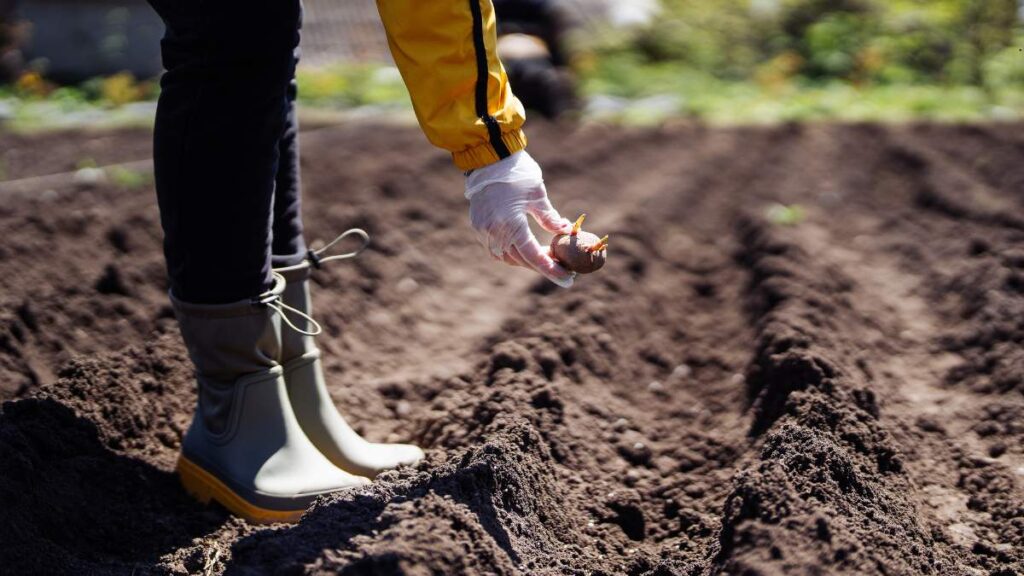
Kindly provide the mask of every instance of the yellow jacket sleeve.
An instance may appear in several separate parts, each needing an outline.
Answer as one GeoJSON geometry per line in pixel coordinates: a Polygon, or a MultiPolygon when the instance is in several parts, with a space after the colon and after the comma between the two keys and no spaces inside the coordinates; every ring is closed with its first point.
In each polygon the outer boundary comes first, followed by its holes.
{"type": "Polygon", "coordinates": [[[490,164],[526,147],[526,139],[521,127],[525,119],[523,106],[512,92],[504,69],[496,53],[496,20],[491,0],[376,0],[388,38],[389,46],[411,96],[418,121],[430,142],[451,152],[455,163],[461,170],[470,170],[490,164]]]}

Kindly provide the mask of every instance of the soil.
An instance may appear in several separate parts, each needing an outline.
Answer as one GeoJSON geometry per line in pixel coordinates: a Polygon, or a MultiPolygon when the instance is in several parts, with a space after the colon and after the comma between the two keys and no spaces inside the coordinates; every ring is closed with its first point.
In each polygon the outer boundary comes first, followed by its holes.
{"type": "Polygon", "coordinates": [[[0,134],[0,181],[42,176],[76,170],[83,167],[100,166],[147,159],[145,152],[152,148],[152,132],[147,129],[134,128],[115,131],[102,130],[73,132],[55,131],[33,134],[0,134]]]}
{"type": "MultiPolygon", "coordinates": [[[[257,527],[190,500],[173,475],[177,450],[195,400],[190,371],[168,304],[153,190],[67,180],[37,195],[11,194],[0,203],[0,397],[7,400],[0,411],[0,572],[7,574],[477,574],[672,575],[877,574],[1008,575],[1024,573],[1024,166],[1022,125],[793,125],[765,128],[559,126],[533,123],[531,150],[544,167],[549,192],[565,216],[588,212],[587,228],[614,238],[606,267],[566,291],[487,259],[468,228],[460,174],[412,128],[354,124],[305,133],[303,161],[308,237],[319,243],[354,225],[368,229],[375,242],[360,258],[317,273],[314,298],[333,398],[369,439],[414,441],[427,448],[426,462],[383,475],[370,486],[319,499],[296,526],[257,527]],[[778,204],[803,206],[803,218],[779,218],[778,204]]],[[[64,171],[78,149],[117,162],[146,159],[149,135],[131,132],[18,138],[17,178],[64,171]],[[70,152],[42,161],[57,144],[70,152]]]]}

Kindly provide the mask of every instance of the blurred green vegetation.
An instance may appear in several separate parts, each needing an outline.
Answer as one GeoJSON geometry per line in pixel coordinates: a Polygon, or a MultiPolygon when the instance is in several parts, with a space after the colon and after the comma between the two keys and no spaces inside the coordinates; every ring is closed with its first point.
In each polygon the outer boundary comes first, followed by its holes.
{"type": "Polygon", "coordinates": [[[94,78],[76,86],[59,86],[49,81],[36,71],[30,70],[23,73],[12,83],[0,86],[0,125],[6,129],[21,131],[89,125],[122,125],[151,124],[155,98],[159,95],[159,83],[154,80],[138,80],[128,73],[124,72],[105,77],[94,78]]]}
{"type": "Polygon", "coordinates": [[[157,96],[159,91],[158,82],[151,80],[139,81],[131,73],[123,72],[104,77],[93,78],[77,86],[59,86],[49,81],[36,71],[30,70],[21,74],[12,84],[0,87],[0,97],[14,97],[28,101],[48,101],[63,104],[70,108],[82,105],[97,105],[112,108],[135,102],[151,100],[157,96]]]}
{"type": "Polygon", "coordinates": [[[347,108],[366,106],[400,108],[412,108],[408,93],[396,68],[377,64],[345,64],[321,68],[299,68],[297,73],[298,95],[300,103],[316,106],[327,106],[347,108]]]}
{"type": "Polygon", "coordinates": [[[769,206],[765,211],[765,215],[771,223],[781,226],[794,226],[798,225],[804,221],[807,215],[804,207],[798,204],[786,205],[776,203],[769,206]]]}
{"type": "Polygon", "coordinates": [[[131,169],[121,166],[114,166],[106,170],[107,174],[114,183],[121,188],[130,189],[137,189],[152,184],[153,176],[152,171],[131,169]]]}
{"type": "MultiPolygon", "coordinates": [[[[586,102],[585,117],[634,123],[655,123],[670,117],[691,117],[718,123],[746,123],[834,119],[894,121],[916,119],[962,121],[1024,119],[1024,29],[1018,0],[671,0],[662,0],[662,12],[646,26],[585,31],[580,36],[576,67],[586,102]]],[[[0,85],[0,120],[8,127],[60,126],[87,123],[150,123],[159,87],[155,80],[139,81],[125,73],[94,79],[77,86],[56,86],[31,70],[9,85],[0,85]]],[[[344,64],[323,68],[299,67],[299,101],[308,108],[337,110],[410,111],[409,97],[395,67],[378,64],[344,64]]]]}
{"type": "Polygon", "coordinates": [[[678,97],[678,113],[716,120],[886,119],[931,118],[959,120],[1020,117],[1024,111],[1024,36],[1018,0],[717,0],[662,0],[663,11],[646,26],[587,35],[580,40],[584,92],[637,100],[668,93],[678,97]]]}
{"type": "Polygon", "coordinates": [[[918,119],[953,121],[1014,120],[1024,118],[1024,85],[1008,86],[997,91],[988,90],[983,86],[929,83],[855,83],[839,80],[811,80],[799,77],[769,84],[753,81],[721,79],[707,73],[683,67],[673,63],[644,63],[634,55],[618,54],[603,58],[584,75],[583,88],[590,96],[587,116],[639,124],[657,123],[669,117],[692,117],[715,123],[735,124],[825,120],[858,121],[902,121],[918,119]]]}
{"type": "MultiPolygon", "coordinates": [[[[156,80],[140,81],[126,73],[92,79],[77,86],[57,86],[34,71],[27,71],[12,84],[0,86],[0,124],[9,129],[23,131],[91,124],[151,124],[155,101],[159,94],[159,84],[156,80]]],[[[297,75],[300,103],[311,108],[349,109],[396,110],[402,111],[411,110],[411,102],[398,71],[394,67],[380,64],[340,64],[324,68],[300,68],[297,75]]]]}
{"type": "Polygon", "coordinates": [[[588,47],[600,57],[628,53],[645,63],[673,63],[726,80],[780,81],[795,77],[820,81],[840,80],[855,83],[935,83],[997,87],[1008,77],[992,71],[989,65],[995,58],[1024,71],[1024,59],[1010,57],[1024,45],[1024,35],[1017,0],[717,0],[662,0],[663,10],[648,26],[589,35],[588,47]]]}

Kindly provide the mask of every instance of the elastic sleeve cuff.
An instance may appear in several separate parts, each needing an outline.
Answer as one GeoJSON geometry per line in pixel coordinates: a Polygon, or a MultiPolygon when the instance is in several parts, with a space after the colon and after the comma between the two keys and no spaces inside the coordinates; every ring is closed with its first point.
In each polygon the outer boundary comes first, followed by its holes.
{"type": "MultiPolygon", "coordinates": [[[[463,171],[474,170],[494,163],[501,160],[490,143],[486,143],[468,149],[452,153],[453,159],[457,167],[463,171]]],[[[502,134],[502,139],[511,154],[515,153],[526,148],[527,140],[524,132],[519,128],[502,134]]]]}

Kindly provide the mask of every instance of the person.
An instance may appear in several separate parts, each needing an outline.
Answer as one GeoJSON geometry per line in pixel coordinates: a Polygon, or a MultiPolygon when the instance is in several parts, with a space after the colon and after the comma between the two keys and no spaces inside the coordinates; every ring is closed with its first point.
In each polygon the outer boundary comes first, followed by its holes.
{"type": "Polygon", "coordinates": [[[20,49],[24,34],[24,24],[20,22],[17,16],[17,0],[0,0],[0,83],[8,83],[17,79],[23,70],[23,59],[20,49]]]}
{"type": "Polygon", "coordinates": [[[498,38],[497,51],[519,99],[528,110],[537,112],[548,119],[557,119],[578,107],[574,76],[571,65],[569,38],[578,24],[564,0],[492,0],[498,21],[498,38]]]}
{"type": "MultiPolygon", "coordinates": [[[[183,439],[177,471],[185,488],[203,502],[213,500],[252,522],[295,522],[315,497],[363,484],[383,470],[420,461],[424,452],[414,445],[369,443],[352,430],[331,402],[314,335],[317,331],[310,304],[310,270],[332,259],[307,249],[302,228],[295,76],[301,19],[301,0],[149,0],[167,26],[161,45],[164,67],[154,133],[155,176],[172,305],[196,375],[198,399],[194,418],[183,439]]],[[[528,214],[550,233],[566,233],[572,226],[550,204],[539,167],[525,150],[524,114],[495,52],[495,17],[491,0],[377,0],[390,47],[410,93],[417,117],[429,141],[451,152],[455,166],[466,173],[464,194],[469,200],[470,224],[492,259],[533,270],[564,288],[572,286],[573,276],[550,258],[529,229],[528,214]]]]}

